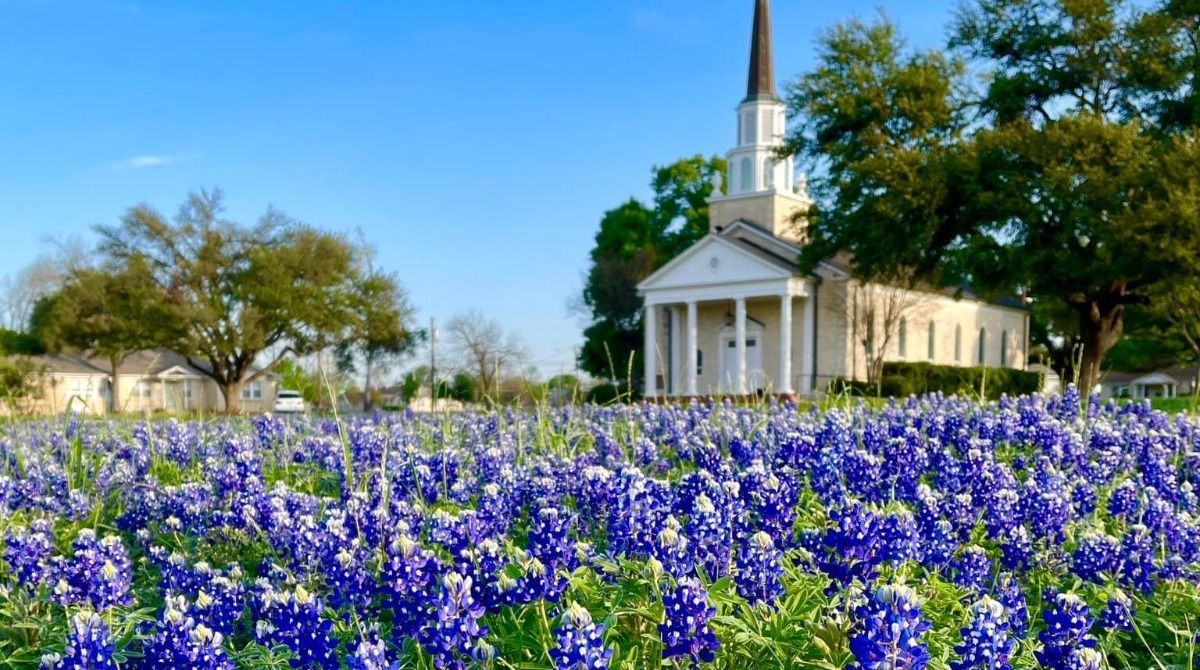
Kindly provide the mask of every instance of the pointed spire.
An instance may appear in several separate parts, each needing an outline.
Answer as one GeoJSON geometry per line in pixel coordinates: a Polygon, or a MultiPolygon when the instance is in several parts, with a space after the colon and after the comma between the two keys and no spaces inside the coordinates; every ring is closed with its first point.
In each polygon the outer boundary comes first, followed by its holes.
{"type": "Polygon", "coordinates": [[[769,0],[756,0],[747,90],[747,101],[764,98],[776,99],[773,65],[769,0]]]}

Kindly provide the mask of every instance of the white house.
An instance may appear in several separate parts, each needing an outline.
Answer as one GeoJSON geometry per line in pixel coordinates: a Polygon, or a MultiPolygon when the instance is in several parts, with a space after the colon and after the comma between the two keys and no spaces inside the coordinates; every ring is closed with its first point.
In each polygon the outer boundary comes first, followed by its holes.
{"type": "Polygon", "coordinates": [[[860,282],[851,277],[844,259],[829,259],[812,274],[799,274],[796,262],[806,237],[802,214],[810,204],[804,177],[796,178],[793,159],[777,157],[787,130],[786,106],[775,93],[768,0],[756,0],[747,94],[737,108],[737,145],[728,152],[729,183],[717,180],[710,204],[710,233],[637,285],[645,307],[645,391],[646,397],[765,393],[806,395],[822,391],[836,378],[865,379],[870,359],[866,349],[876,342],[883,346],[882,359],[1025,368],[1028,348],[1028,312],[1016,301],[986,302],[966,292],[912,291],[860,282]]]}
{"type": "Polygon", "coordinates": [[[1194,394],[1200,384],[1200,366],[1176,366],[1146,373],[1108,372],[1101,381],[1102,396],[1106,398],[1122,398],[1141,399],[1186,397],[1194,394]]]}
{"type": "MultiPolygon", "coordinates": [[[[129,355],[118,367],[118,409],[124,412],[216,412],[224,410],[224,399],[216,383],[202,368],[192,365],[181,355],[167,350],[146,350],[129,355]]],[[[93,414],[107,413],[112,392],[111,373],[108,361],[69,353],[30,357],[41,370],[42,388],[38,398],[28,401],[20,410],[34,413],[57,414],[68,410],[93,414]]],[[[241,410],[249,413],[269,411],[274,403],[276,382],[273,375],[264,375],[244,385],[241,394],[241,410]]]]}

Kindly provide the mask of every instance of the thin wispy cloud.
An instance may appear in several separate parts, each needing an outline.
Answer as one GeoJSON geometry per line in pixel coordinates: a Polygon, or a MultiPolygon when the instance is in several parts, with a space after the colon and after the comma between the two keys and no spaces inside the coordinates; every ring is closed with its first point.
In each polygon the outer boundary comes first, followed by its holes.
{"type": "Polygon", "coordinates": [[[123,160],[110,164],[110,168],[116,170],[134,170],[158,167],[178,161],[182,158],[182,154],[139,154],[123,160]]]}

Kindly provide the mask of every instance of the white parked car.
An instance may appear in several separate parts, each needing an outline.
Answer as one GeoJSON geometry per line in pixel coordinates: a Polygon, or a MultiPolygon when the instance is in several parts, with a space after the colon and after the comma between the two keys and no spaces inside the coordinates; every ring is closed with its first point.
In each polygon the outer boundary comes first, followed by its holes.
{"type": "Polygon", "coordinates": [[[281,390],[277,392],[273,408],[274,413],[302,413],[306,411],[306,404],[300,392],[293,390],[281,390]]]}

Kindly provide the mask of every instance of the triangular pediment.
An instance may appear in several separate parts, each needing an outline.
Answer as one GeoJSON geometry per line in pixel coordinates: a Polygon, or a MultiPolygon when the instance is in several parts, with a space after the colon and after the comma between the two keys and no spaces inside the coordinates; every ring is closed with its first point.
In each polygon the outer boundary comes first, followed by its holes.
{"type": "Polygon", "coordinates": [[[639,284],[639,291],[737,283],[786,278],[791,277],[794,273],[774,262],[756,254],[739,243],[710,234],[700,240],[639,284]]]}

